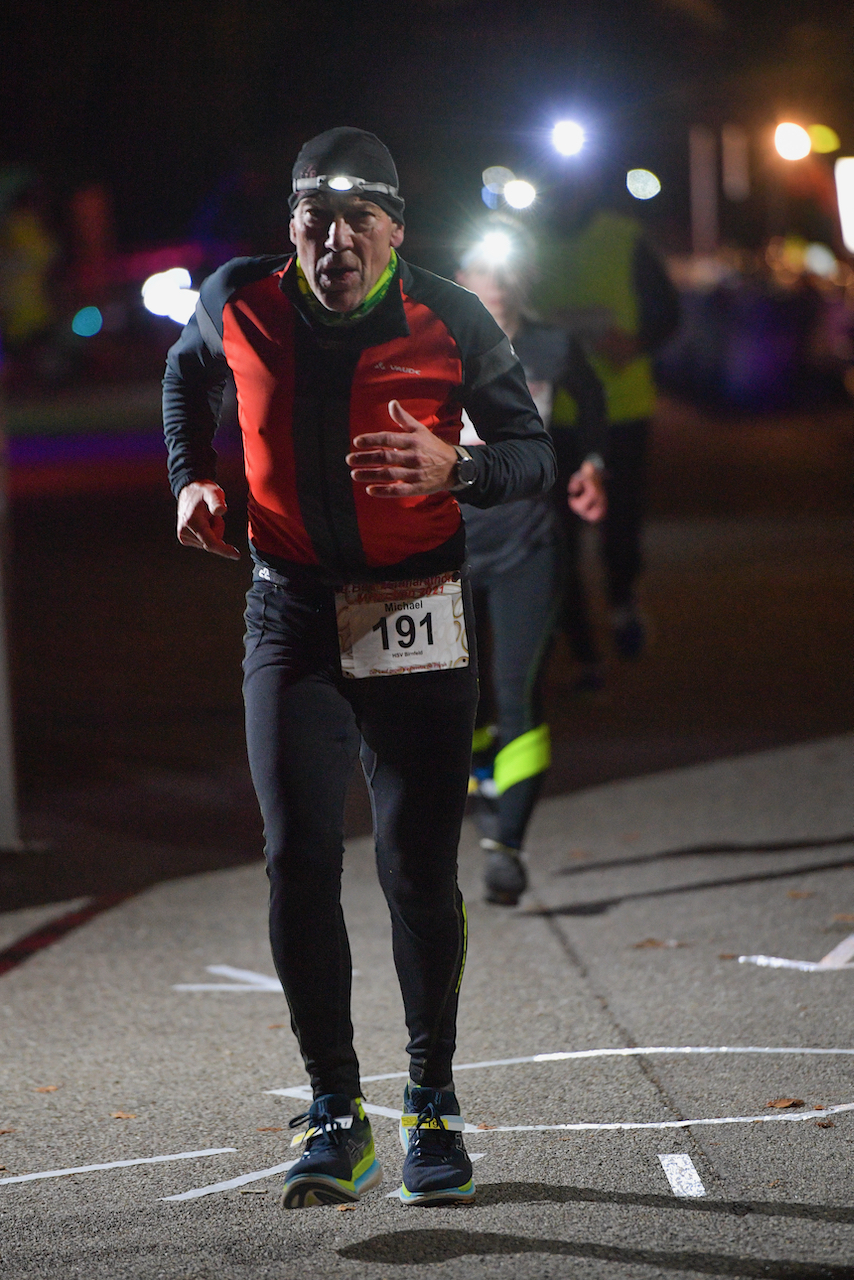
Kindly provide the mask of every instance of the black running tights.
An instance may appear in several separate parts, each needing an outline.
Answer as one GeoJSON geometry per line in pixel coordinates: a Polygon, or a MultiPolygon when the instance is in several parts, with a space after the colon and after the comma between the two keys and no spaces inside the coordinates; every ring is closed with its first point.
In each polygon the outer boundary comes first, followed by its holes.
{"type": "MultiPolygon", "coordinates": [[[[345,796],[359,754],[371,794],[379,878],[391,912],[393,951],[407,1019],[412,1080],[437,1089],[450,1081],[458,994],[465,957],[465,912],[456,877],[458,839],[465,805],[477,692],[476,665],[453,670],[352,680],[340,676],[333,592],[325,587],[292,589],[256,581],[247,596],[244,685],[249,763],[264,822],[270,893],[270,935],[274,961],[290,1007],[292,1022],[316,1097],[326,1093],[361,1095],[350,1010],[351,965],[349,944],[340,902],[345,796]]],[[[471,605],[467,599],[468,631],[473,652],[471,605]]]]}

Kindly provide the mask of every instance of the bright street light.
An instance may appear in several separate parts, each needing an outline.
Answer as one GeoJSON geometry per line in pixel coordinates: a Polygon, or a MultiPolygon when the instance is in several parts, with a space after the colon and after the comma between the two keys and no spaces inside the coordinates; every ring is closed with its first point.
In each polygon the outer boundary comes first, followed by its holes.
{"type": "Polygon", "coordinates": [[[585,140],[585,134],[581,125],[574,121],[568,120],[556,122],[552,131],[552,142],[556,150],[562,155],[567,156],[576,155],[582,150],[585,140]]]}
{"type": "Polygon", "coordinates": [[[536,190],[532,184],[524,180],[516,179],[506,184],[503,191],[504,198],[512,208],[521,209],[529,207],[536,198],[536,190]]]}
{"type": "Polygon", "coordinates": [[[798,124],[787,122],[777,126],[775,133],[775,146],[780,156],[784,159],[793,161],[805,158],[810,152],[812,145],[809,133],[798,124]]]}

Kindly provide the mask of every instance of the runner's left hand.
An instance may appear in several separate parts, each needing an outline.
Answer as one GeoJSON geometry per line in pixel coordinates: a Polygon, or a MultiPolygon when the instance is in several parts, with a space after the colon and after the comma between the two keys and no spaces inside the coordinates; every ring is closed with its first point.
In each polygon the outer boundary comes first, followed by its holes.
{"type": "Polygon", "coordinates": [[[607,500],[601,471],[592,462],[584,461],[578,471],[570,477],[567,490],[568,502],[571,510],[581,518],[591,523],[599,522],[605,515],[607,510],[607,500]]]}
{"type": "Polygon", "coordinates": [[[453,448],[402,408],[398,400],[391,400],[388,407],[391,420],[397,424],[397,430],[360,435],[353,440],[354,450],[346,458],[353,481],[366,485],[368,495],[380,497],[403,497],[433,493],[448,489],[453,485],[457,454],[453,448]]]}

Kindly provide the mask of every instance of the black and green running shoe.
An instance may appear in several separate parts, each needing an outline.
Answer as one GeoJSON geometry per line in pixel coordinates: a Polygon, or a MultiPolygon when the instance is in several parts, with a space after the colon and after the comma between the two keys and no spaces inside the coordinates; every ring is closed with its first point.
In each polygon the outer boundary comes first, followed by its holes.
{"type": "Polygon", "coordinates": [[[475,1194],[471,1165],[462,1136],[465,1126],[454,1092],[428,1089],[408,1084],[404,1096],[404,1111],[400,1124],[400,1139],[405,1152],[400,1198],[405,1205],[471,1202],[475,1194]]]}
{"type": "Polygon", "coordinates": [[[355,1202],[366,1192],[382,1181],[382,1170],[376,1158],[371,1128],[360,1099],[350,1100],[343,1095],[328,1094],[315,1099],[309,1110],[290,1121],[291,1128],[307,1123],[307,1129],[293,1138],[292,1146],[305,1142],[305,1151],[287,1173],[281,1200],[282,1207],[287,1209],[355,1202]]]}

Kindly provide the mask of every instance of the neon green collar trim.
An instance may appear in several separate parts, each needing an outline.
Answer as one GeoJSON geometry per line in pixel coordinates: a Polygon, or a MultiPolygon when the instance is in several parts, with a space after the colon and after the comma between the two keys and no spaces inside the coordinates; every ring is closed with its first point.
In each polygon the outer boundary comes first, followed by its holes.
{"type": "Polygon", "coordinates": [[[348,325],[359,321],[372,311],[385,297],[397,269],[398,258],[395,251],[392,247],[389,263],[376,283],[357,308],[350,312],[344,313],[333,312],[324,307],[311,289],[298,258],[296,262],[296,272],[298,287],[313,316],[322,323],[331,326],[348,325]]]}

